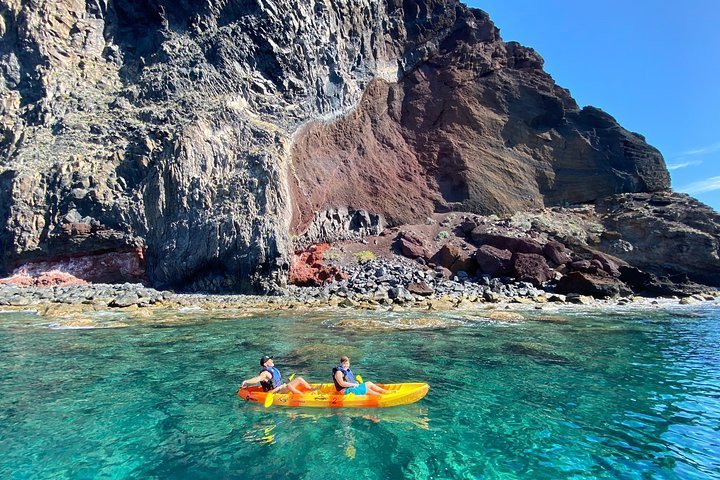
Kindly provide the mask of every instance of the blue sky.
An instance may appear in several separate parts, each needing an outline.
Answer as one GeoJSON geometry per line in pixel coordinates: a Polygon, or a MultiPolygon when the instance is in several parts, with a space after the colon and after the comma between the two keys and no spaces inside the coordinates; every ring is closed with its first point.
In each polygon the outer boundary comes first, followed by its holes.
{"type": "Polygon", "coordinates": [[[602,2],[559,0],[469,0],[466,4],[488,11],[505,41],[514,40],[533,48],[545,59],[545,68],[560,86],[567,87],[581,106],[594,105],[613,115],[626,129],[643,134],[649,143],[661,151],[670,170],[673,189],[691,194],[720,211],[720,32],[720,0],[686,0],[682,2],[655,0],[606,0],[602,2]]]}

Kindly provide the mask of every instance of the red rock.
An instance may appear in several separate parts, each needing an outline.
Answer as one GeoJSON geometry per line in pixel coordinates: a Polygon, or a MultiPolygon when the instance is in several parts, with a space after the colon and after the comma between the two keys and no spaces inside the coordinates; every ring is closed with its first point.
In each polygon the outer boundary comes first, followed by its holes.
{"type": "Polygon", "coordinates": [[[567,249],[564,244],[556,241],[549,241],[543,248],[543,253],[545,256],[547,258],[557,265],[563,265],[569,263],[572,259],[570,250],[567,249]]]}
{"type": "Polygon", "coordinates": [[[502,250],[508,250],[514,253],[529,253],[543,255],[543,246],[534,240],[527,238],[519,238],[497,233],[488,233],[484,232],[485,227],[481,226],[471,232],[472,240],[478,244],[489,245],[502,250]]]}
{"type": "Polygon", "coordinates": [[[290,284],[301,286],[319,286],[329,281],[336,281],[347,277],[336,267],[323,265],[323,252],[330,248],[329,244],[312,245],[307,251],[296,253],[291,260],[290,272],[288,280],[290,284]]]}
{"type": "Polygon", "coordinates": [[[590,260],[579,260],[571,263],[569,267],[573,270],[586,273],[594,273],[598,270],[598,266],[593,264],[590,260]]]}
{"type": "Polygon", "coordinates": [[[31,282],[36,282],[40,285],[56,285],[71,284],[76,280],[83,282],[106,283],[147,282],[143,249],[138,247],[130,251],[120,252],[111,252],[99,254],[68,257],[50,260],[29,262],[20,266],[13,271],[13,276],[26,277],[31,282]]]}
{"type": "Polygon", "coordinates": [[[542,255],[534,254],[517,253],[512,256],[514,275],[518,280],[532,283],[536,287],[552,278],[552,272],[545,259],[542,255]]]}
{"type": "Polygon", "coordinates": [[[411,293],[417,295],[426,296],[431,296],[435,291],[424,282],[414,282],[407,285],[407,290],[411,293]]]}
{"type": "Polygon", "coordinates": [[[48,272],[43,272],[37,275],[33,276],[25,274],[18,274],[4,279],[0,279],[0,283],[5,284],[10,284],[25,287],[40,287],[63,286],[78,285],[87,284],[87,282],[67,273],[58,271],[50,271],[48,272]]]}
{"type": "Polygon", "coordinates": [[[399,232],[397,239],[397,244],[402,254],[409,258],[422,258],[427,259],[429,258],[429,254],[425,246],[423,241],[412,234],[408,232],[399,232]]]}
{"type": "Polygon", "coordinates": [[[620,269],[618,263],[608,256],[600,253],[593,254],[593,261],[599,262],[600,268],[614,277],[620,277],[621,275],[620,269]]]}
{"type": "Polygon", "coordinates": [[[481,271],[494,276],[501,276],[509,274],[511,270],[511,263],[512,253],[508,250],[502,250],[489,245],[481,245],[475,253],[475,259],[481,271]]]}
{"type": "Polygon", "coordinates": [[[476,270],[476,263],[473,259],[473,251],[464,250],[460,247],[452,243],[448,243],[441,248],[432,258],[433,262],[445,268],[449,269],[452,273],[456,273],[460,271],[464,271],[471,274],[476,270]]]}
{"type": "MultiPolygon", "coordinates": [[[[389,83],[381,80],[370,82],[354,112],[333,122],[314,122],[301,129],[294,138],[292,152],[294,171],[291,188],[295,209],[292,225],[293,233],[301,233],[315,212],[339,205],[351,206],[384,215],[391,224],[413,223],[436,211],[438,206],[484,212],[515,212],[548,205],[591,201],[616,192],[634,189],[657,190],[669,188],[669,175],[658,152],[647,145],[641,137],[623,130],[611,116],[593,107],[579,108],[566,90],[557,87],[552,78],[541,70],[543,59],[532,50],[518,44],[477,42],[478,36],[494,42],[497,34],[490,27],[480,34],[464,26],[453,31],[453,40],[433,57],[432,68],[413,68],[401,81],[389,83]],[[467,55],[472,68],[461,67],[467,55]]],[[[452,15],[453,8],[445,8],[430,16],[433,26],[447,28],[441,21],[443,14],[452,15]]],[[[472,25],[492,25],[476,16],[472,25]]],[[[419,26],[416,30],[430,38],[432,33],[419,26]]],[[[430,11],[429,3],[421,7],[430,11]]]]}

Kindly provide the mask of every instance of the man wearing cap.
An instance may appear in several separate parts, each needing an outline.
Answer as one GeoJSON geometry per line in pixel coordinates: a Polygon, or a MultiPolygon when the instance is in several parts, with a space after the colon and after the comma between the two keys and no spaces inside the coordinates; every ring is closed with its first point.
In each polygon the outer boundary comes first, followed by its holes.
{"type": "Polygon", "coordinates": [[[285,393],[289,391],[296,394],[303,393],[297,388],[300,386],[307,391],[312,390],[311,385],[306,382],[302,377],[297,377],[288,383],[283,383],[279,370],[274,366],[273,357],[265,355],[261,358],[260,363],[262,369],[257,376],[243,381],[240,388],[244,388],[248,384],[260,384],[265,392],[278,393],[285,393]]]}

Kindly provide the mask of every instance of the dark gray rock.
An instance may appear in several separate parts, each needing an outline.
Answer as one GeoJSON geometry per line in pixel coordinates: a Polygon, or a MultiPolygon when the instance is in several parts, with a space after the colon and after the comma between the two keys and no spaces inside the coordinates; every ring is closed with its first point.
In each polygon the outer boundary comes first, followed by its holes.
{"type": "Polygon", "coordinates": [[[620,249],[613,248],[615,240],[605,240],[600,246],[631,265],[660,277],[685,274],[693,281],[720,287],[720,215],[711,208],[684,194],[672,193],[654,193],[650,194],[626,194],[609,197],[598,202],[597,207],[606,228],[620,234],[628,246],[620,249]]]}
{"type": "Polygon", "coordinates": [[[595,273],[572,272],[560,279],[555,290],[559,293],[567,294],[574,293],[592,296],[598,298],[603,298],[612,297],[618,295],[628,295],[633,292],[623,283],[618,279],[601,270],[595,273]]]}

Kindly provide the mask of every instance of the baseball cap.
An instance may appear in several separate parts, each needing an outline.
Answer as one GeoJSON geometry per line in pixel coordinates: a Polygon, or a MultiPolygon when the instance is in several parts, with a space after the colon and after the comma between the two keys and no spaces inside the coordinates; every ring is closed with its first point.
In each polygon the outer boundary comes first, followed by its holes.
{"type": "Polygon", "coordinates": [[[268,360],[273,359],[273,356],[268,356],[266,355],[262,357],[260,361],[260,365],[263,366],[268,360]]]}

